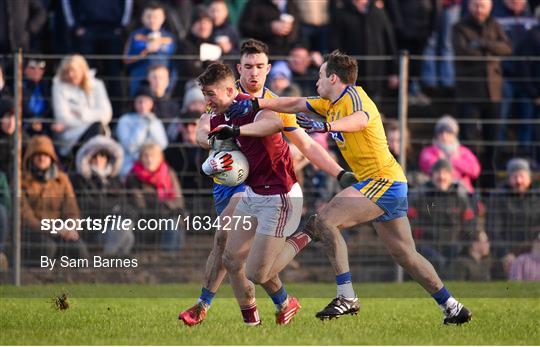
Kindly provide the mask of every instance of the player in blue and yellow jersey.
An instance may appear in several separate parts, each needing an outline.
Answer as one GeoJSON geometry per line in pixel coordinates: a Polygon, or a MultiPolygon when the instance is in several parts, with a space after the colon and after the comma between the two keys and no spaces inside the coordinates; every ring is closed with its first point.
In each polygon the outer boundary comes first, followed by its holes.
{"type": "Polygon", "coordinates": [[[359,182],[337,194],[319,214],[311,217],[305,230],[314,239],[323,240],[329,258],[335,270],[338,296],[316,315],[319,319],[329,319],[346,314],[356,314],[359,309],[359,302],[352,286],[346,243],[341,234],[340,229],[371,221],[393,258],[420,284],[432,295],[443,311],[445,324],[460,324],[470,321],[471,312],[455,299],[445,287],[431,264],[416,251],[407,215],[407,182],[402,169],[389,151],[380,115],[375,104],[360,87],[355,86],[357,74],[357,62],[345,54],[336,51],[328,55],[320,69],[317,84],[318,97],[300,98],[252,99],[239,103],[231,114],[238,116],[247,109],[267,108],[279,112],[309,112],[322,116],[325,121],[316,121],[304,116],[297,116],[298,124],[309,132],[329,132],[338,145],[339,149],[356,176],[359,182]]]}
{"type": "MultiPolygon", "coordinates": [[[[227,232],[219,229],[215,233],[214,246],[207,261],[204,281],[199,301],[196,305],[180,313],[180,319],[187,325],[197,325],[203,320],[215,294],[227,273],[227,269],[222,261],[222,256],[234,263],[238,246],[227,242],[227,232]]],[[[236,66],[241,78],[235,83],[239,92],[259,98],[276,98],[277,96],[264,86],[267,75],[271,68],[268,58],[268,46],[260,41],[249,39],[242,45],[240,63],[236,66]]],[[[357,181],[353,174],[344,170],[338,165],[326,151],[298,126],[295,115],[287,113],[278,113],[283,123],[283,134],[315,165],[338,179],[342,186],[348,186],[357,181]]],[[[215,181],[213,192],[216,211],[218,215],[225,216],[232,215],[240,196],[247,186],[243,184],[235,187],[224,186],[215,181]]],[[[288,238],[283,253],[277,258],[275,266],[281,269],[286,266],[295,255],[312,240],[305,233],[299,232],[288,238]]],[[[235,290],[235,292],[244,293],[246,297],[238,298],[246,323],[253,325],[258,318],[254,303],[253,290],[235,290]]],[[[197,141],[202,147],[209,148],[207,140],[210,129],[210,112],[202,115],[197,127],[197,141]]],[[[252,286],[247,280],[243,269],[240,265],[240,271],[229,271],[232,287],[244,288],[252,286]]],[[[217,170],[222,170],[231,163],[220,160],[218,156],[215,162],[217,170]]],[[[270,295],[275,302],[282,300],[271,292],[270,295]]],[[[231,150],[231,143],[224,143],[225,150],[231,150]]],[[[216,172],[205,172],[210,175],[216,172]]],[[[283,291],[279,295],[283,297],[283,291]]]]}

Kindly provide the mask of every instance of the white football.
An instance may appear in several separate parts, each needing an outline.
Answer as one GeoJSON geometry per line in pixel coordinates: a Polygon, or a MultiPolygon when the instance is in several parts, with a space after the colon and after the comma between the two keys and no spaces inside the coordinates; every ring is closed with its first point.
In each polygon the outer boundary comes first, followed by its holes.
{"type": "Polygon", "coordinates": [[[218,183],[227,186],[236,186],[242,183],[247,179],[249,172],[249,166],[248,161],[244,154],[240,151],[227,151],[232,157],[233,163],[232,165],[233,169],[229,171],[225,171],[221,173],[214,175],[214,177],[218,183]]]}

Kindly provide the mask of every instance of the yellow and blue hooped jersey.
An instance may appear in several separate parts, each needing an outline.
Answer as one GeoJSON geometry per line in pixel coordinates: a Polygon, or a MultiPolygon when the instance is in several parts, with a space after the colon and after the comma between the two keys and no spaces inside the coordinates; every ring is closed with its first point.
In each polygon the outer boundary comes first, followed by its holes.
{"type": "Polygon", "coordinates": [[[375,104],[360,86],[348,86],[336,101],[327,100],[320,97],[313,97],[307,98],[306,106],[310,111],[323,117],[329,122],[338,120],[359,111],[365,112],[368,116],[368,122],[366,128],[361,131],[347,133],[343,132],[331,132],[330,134],[337,144],[343,156],[359,181],[382,178],[400,182],[406,182],[406,178],[401,167],[390,152],[380,114],[375,104]]]}

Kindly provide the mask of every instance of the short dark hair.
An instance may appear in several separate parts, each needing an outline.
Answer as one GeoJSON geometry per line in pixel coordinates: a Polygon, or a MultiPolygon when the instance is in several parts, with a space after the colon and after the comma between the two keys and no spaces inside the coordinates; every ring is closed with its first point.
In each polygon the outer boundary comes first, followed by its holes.
{"type": "Polygon", "coordinates": [[[151,71],[152,72],[161,69],[165,69],[169,74],[169,69],[166,65],[162,64],[157,64],[150,66],[148,69],[148,73],[149,75],[151,71]]]}
{"type": "Polygon", "coordinates": [[[219,62],[215,62],[208,66],[206,70],[196,78],[201,87],[203,87],[214,84],[225,79],[230,78],[234,80],[235,76],[231,68],[224,64],[219,62]]]}
{"type": "Polygon", "coordinates": [[[324,60],[327,64],[326,69],[326,77],[328,77],[332,74],[336,74],[340,79],[344,83],[348,84],[355,85],[357,78],[358,72],[358,68],[357,61],[351,57],[343,53],[338,50],[335,50],[329,54],[325,55],[324,60]]]}
{"type": "Polygon", "coordinates": [[[144,7],[143,12],[146,10],[154,10],[161,9],[166,15],[165,7],[160,3],[156,1],[151,1],[144,7]]]}
{"type": "Polygon", "coordinates": [[[240,50],[240,56],[242,56],[252,54],[257,54],[261,53],[267,55],[268,57],[269,53],[269,50],[268,45],[263,42],[260,41],[255,39],[249,39],[243,43],[240,50]]]}
{"type": "Polygon", "coordinates": [[[453,172],[453,168],[452,163],[448,160],[443,158],[436,161],[431,168],[430,172],[432,173],[442,171],[440,170],[445,170],[449,172],[453,172]]]}

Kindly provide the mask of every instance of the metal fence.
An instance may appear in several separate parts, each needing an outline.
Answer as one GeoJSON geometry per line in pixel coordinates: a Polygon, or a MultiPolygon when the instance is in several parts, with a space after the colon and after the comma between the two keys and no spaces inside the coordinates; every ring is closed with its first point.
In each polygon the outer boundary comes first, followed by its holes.
{"type": "MultiPolygon", "coordinates": [[[[511,192],[501,192],[494,188],[506,180],[505,165],[509,158],[523,156],[529,159],[534,170],[540,158],[540,107],[533,98],[506,96],[495,106],[504,108],[504,117],[499,115],[475,117],[461,115],[459,105],[465,103],[492,103],[486,99],[470,99],[457,96],[456,90],[431,93],[427,103],[411,103],[411,85],[417,85],[423,76],[409,74],[409,63],[426,60],[425,56],[410,56],[403,52],[399,57],[356,57],[361,61],[394,61],[399,67],[399,84],[397,89],[386,89],[375,99],[387,122],[396,119],[401,133],[400,148],[407,148],[397,154],[410,179],[411,224],[419,252],[425,255],[446,278],[467,279],[505,278],[503,257],[510,252],[516,254],[527,251],[540,229],[540,221],[536,215],[540,208],[538,191],[532,189],[528,194],[517,196],[511,192]],[[482,172],[473,192],[464,195],[422,189],[430,179],[417,166],[418,154],[423,147],[432,143],[434,123],[444,114],[452,114],[463,128],[481,129],[487,125],[496,125],[496,138],[462,138],[461,144],[470,148],[482,162],[482,172]],[[471,260],[471,248],[488,242],[481,237],[479,231],[485,231],[490,243],[488,248],[490,255],[484,254],[480,262],[471,260]],[[485,276],[472,277],[465,269],[475,269],[485,276]],[[522,114],[523,105],[533,113],[522,114]],[[527,137],[520,136],[526,130],[527,137]]],[[[20,187],[23,150],[28,139],[22,130],[32,130],[37,122],[42,126],[56,124],[53,113],[45,118],[23,117],[23,103],[28,102],[28,95],[23,95],[24,61],[29,57],[48,61],[43,80],[50,83],[63,56],[43,55],[25,55],[20,53],[3,59],[9,69],[4,72],[8,85],[13,86],[16,105],[17,130],[12,138],[4,138],[1,147],[9,146],[11,157],[0,159],[7,161],[9,189],[4,195],[11,197],[11,207],[0,205],[5,210],[3,242],[9,265],[0,277],[3,282],[12,281],[16,284],[49,281],[200,281],[201,269],[212,246],[213,230],[187,230],[185,226],[158,232],[143,232],[135,228],[122,232],[81,232],[81,240],[75,245],[59,240],[53,234],[30,232],[25,219],[20,217],[25,214],[20,187]],[[82,271],[52,272],[40,267],[39,254],[70,255],[82,252],[87,256],[139,258],[139,265],[136,271],[82,271]]],[[[88,217],[105,219],[109,215],[133,219],[177,219],[178,215],[215,218],[210,181],[199,174],[198,169],[206,155],[205,151],[178,136],[178,130],[192,122],[190,118],[166,117],[160,119],[166,129],[175,129],[165,152],[165,158],[175,170],[186,205],[182,210],[168,208],[162,205],[137,205],[137,189],[125,186],[115,194],[74,189],[81,219],[88,217]]],[[[361,281],[403,280],[406,275],[392,261],[370,224],[343,231],[348,243],[353,275],[361,281]]],[[[97,77],[105,81],[113,109],[113,116],[108,126],[115,138],[119,117],[131,109],[134,77],[124,68],[115,76],[102,75],[103,65],[111,61],[122,67],[119,56],[86,56],[92,67],[97,67],[97,77]]],[[[339,190],[333,179],[309,165],[297,172],[302,178],[305,200],[305,217],[317,210],[339,190]]],[[[303,251],[284,273],[292,280],[328,280],[332,278],[330,266],[321,248],[316,244],[303,251]]],[[[186,83],[192,78],[182,74],[178,68],[171,75],[171,99],[180,110],[186,83]]],[[[61,167],[72,178],[77,175],[75,153],[62,156],[61,167]]],[[[531,77],[505,77],[505,83],[540,83],[531,77]]],[[[197,57],[173,56],[171,62],[180,67],[185,62],[198,62],[197,57]]],[[[512,57],[507,59],[523,63],[540,63],[540,57],[512,57]]],[[[360,78],[361,83],[386,81],[389,75],[360,78]]],[[[474,81],[468,76],[456,76],[456,83],[474,81]]],[[[329,142],[329,148],[343,164],[336,147],[329,142]]],[[[455,60],[475,61],[479,58],[454,57],[455,60]]],[[[62,140],[53,136],[55,146],[62,146],[62,140]]],[[[228,61],[233,64],[238,57],[231,57],[228,61]]],[[[54,198],[44,204],[55,205],[54,198]]],[[[437,60],[446,58],[426,57],[437,60]]]]}

